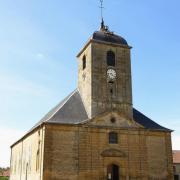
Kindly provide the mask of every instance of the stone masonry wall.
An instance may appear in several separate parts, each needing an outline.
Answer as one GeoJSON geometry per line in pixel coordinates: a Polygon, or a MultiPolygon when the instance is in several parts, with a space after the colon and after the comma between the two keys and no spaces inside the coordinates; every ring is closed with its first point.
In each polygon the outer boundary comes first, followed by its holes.
{"type": "Polygon", "coordinates": [[[154,133],[149,133],[148,132],[146,141],[147,147],[147,151],[148,169],[148,175],[150,179],[156,179],[157,177],[160,179],[171,179],[172,177],[172,155],[171,144],[167,138],[169,135],[161,133],[157,133],[153,132],[154,133]]]}
{"type": "Polygon", "coordinates": [[[106,44],[93,42],[92,45],[92,111],[93,117],[98,114],[112,109],[117,110],[124,113],[125,114],[130,118],[132,118],[132,98],[131,75],[131,70],[130,49],[127,47],[119,46],[111,44],[106,44]],[[112,86],[107,81],[107,69],[110,68],[110,67],[107,66],[107,52],[109,51],[113,51],[115,55],[115,67],[111,67],[112,68],[115,69],[117,76],[116,74],[116,79],[113,85],[113,93],[111,96],[110,90],[110,86],[112,86]]]}
{"type": "Polygon", "coordinates": [[[89,45],[80,56],[79,58],[78,56],[78,88],[80,92],[83,102],[85,106],[86,112],[87,112],[89,117],[91,117],[92,108],[91,104],[92,104],[92,70],[92,60],[91,45],[89,45]],[[86,67],[87,68],[83,69],[83,62],[82,60],[85,55],[86,59],[86,67]]]}
{"type": "Polygon", "coordinates": [[[133,129],[109,128],[102,128],[94,126],[68,126],[64,125],[60,126],[50,125],[46,127],[45,146],[44,175],[43,180],[106,180],[107,176],[107,166],[111,164],[115,164],[119,166],[121,180],[125,180],[130,179],[137,180],[141,179],[146,180],[152,179],[153,180],[172,180],[172,162],[171,160],[172,156],[170,143],[166,139],[171,135],[164,132],[153,132],[140,129],[133,129]],[[118,144],[109,144],[108,135],[110,131],[117,132],[118,134],[118,144]],[[112,153],[114,149],[119,151],[122,155],[115,156],[111,154],[111,156],[102,154],[105,152],[112,153]]]}
{"type": "Polygon", "coordinates": [[[77,127],[65,126],[46,125],[45,143],[44,158],[44,171],[43,180],[77,180],[78,174],[78,132],[77,127]]]}
{"type": "Polygon", "coordinates": [[[33,132],[25,138],[24,138],[12,147],[11,152],[11,167],[10,180],[31,180],[29,179],[36,180],[42,180],[43,160],[43,156],[44,146],[43,141],[44,143],[44,130],[43,128],[39,128],[39,129],[33,132]]]}

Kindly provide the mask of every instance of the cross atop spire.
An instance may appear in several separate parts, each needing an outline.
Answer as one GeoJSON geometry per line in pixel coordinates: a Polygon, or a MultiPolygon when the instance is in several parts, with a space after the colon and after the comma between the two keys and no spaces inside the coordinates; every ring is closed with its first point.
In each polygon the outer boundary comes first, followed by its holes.
{"type": "Polygon", "coordinates": [[[104,9],[103,4],[103,0],[100,0],[100,4],[101,14],[101,29],[102,31],[105,27],[103,17],[103,7],[104,9]]]}
{"type": "Polygon", "coordinates": [[[101,20],[103,20],[103,7],[104,9],[103,4],[103,0],[100,0],[100,5],[101,3],[100,7],[101,11],[101,20]]]}

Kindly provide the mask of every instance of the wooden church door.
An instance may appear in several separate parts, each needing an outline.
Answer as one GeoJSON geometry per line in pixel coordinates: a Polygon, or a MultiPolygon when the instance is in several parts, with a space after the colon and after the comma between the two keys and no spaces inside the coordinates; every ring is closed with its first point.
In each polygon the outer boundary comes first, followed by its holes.
{"type": "Polygon", "coordinates": [[[119,177],[119,166],[118,166],[114,164],[110,165],[107,167],[107,179],[110,180],[120,180],[119,177]]]}

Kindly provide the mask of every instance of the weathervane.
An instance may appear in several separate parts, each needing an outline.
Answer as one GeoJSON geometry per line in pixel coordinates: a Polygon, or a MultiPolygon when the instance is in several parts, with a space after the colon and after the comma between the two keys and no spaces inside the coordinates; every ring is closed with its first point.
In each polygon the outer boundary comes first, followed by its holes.
{"type": "Polygon", "coordinates": [[[101,20],[103,20],[103,7],[104,9],[103,4],[103,0],[100,0],[101,6],[100,5],[101,13],[101,20]]]}
{"type": "Polygon", "coordinates": [[[100,7],[101,11],[101,30],[104,30],[105,29],[103,17],[103,7],[104,9],[103,4],[103,0],[100,0],[100,5],[101,3],[100,7]]]}
{"type": "MultiPolygon", "coordinates": [[[[101,9],[101,25],[100,29],[101,31],[105,31],[110,33],[109,28],[108,26],[105,26],[103,16],[103,7],[104,9],[103,4],[104,0],[99,0],[101,5],[99,8],[101,9]]],[[[112,33],[112,32],[111,31],[111,33],[112,33]]]]}

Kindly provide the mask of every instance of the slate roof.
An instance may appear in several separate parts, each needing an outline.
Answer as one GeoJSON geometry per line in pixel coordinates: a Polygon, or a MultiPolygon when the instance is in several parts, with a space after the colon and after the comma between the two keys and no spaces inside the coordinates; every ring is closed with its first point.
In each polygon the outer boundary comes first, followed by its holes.
{"type": "MultiPolygon", "coordinates": [[[[49,123],[66,124],[78,124],[82,122],[83,121],[88,120],[88,116],[81,98],[79,91],[77,89],[74,91],[61,102],[46,115],[31,129],[33,129],[39,125],[45,122],[49,123]]],[[[137,110],[133,108],[133,116],[134,120],[145,128],[148,129],[155,130],[172,131],[168,129],[162,126],[161,126],[147,117],[137,110]]]]}
{"type": "Polygon", "coordinates": [[[113,33],[112,33],[108,31],[95,31],[93,34],[92,39],[102,41],[113,43],[124,45],[126,45],[127,47],[128,44],[126,40],[122,37],[113,33]]]}
{"type": "Polygon", "coordinates": [[[133,117],[136,122],[140,124],[145,128],[148,129],[158,130],[173,131],[171,130],[166,128],[158,124],[143,114],[134,108],[133,109],[133,117]]]}
{"type": "Polygon", "coordinates": [[[83,121],[88,119],[88,116],[85,109],[81,98],[78,90],[77,89],[74,91],[63,100],[56,106],[45,115],[32,129],[45,122],[51,123],[64,124],[77,124],[83,121]]]}

